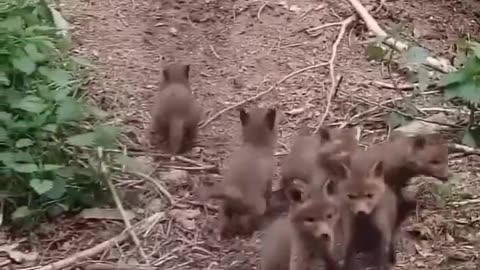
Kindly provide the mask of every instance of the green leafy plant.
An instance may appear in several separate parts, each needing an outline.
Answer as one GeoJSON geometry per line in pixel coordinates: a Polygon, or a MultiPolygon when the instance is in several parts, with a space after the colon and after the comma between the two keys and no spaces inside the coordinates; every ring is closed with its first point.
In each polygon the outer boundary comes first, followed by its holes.
{"type": "MultiPolygon", "coordinates": [[[[98,164],[100,160],[96,148],[100,147],[110,149],[118,147],[116,141],[119,130],[114,127],[98,124],[100,110],[91,106],[79,96],[81,81],[77,79],[82,66],[92,66],[85,61],[69,55],[68,50],[69,45],[68,24],[59,12],[42,0],[4,0],[0,5],[0,194],[5,206],[4,213],[10,213],[8,221],[17,220],[34,222],[46,214],[57,215],[65,211],[78,209],[98,202],[106,194],[104,186],[98,177],[98,164]]],[[[101,159],[106,159],[103,153],[101,159]]]]}
{"type": "MultiPolygon", "coordinates": [[[[455,44],[457,51],[457,57],[453,60],[458,71],[444,74],[436,85],[444,89],[443,93],[445,98],[452,101],[458,101],[469,109],[470,115],[467,127],[465,129],[464,136],[462,140],[463,144],[476,148],[480,147],[480,126],[475,117],[480,99],[480,42],[472,40],[462,39],[455,44]]],[[[393,128],[403,125],[412,120],[417,114],[412,100],[416,94],[423,92],[433,83],[430,77],[430,72],[426,65],[426,60],[429,55],[428,51],[418,46],[412,46],[407,50],[403,52],[399,52],[381,45],[383,38],[372,43],[368,46],[366,51],[369,58],[386,64],[389,72],[391,73],[391,66],[397,63],[399,69],[405,71],[406,78],[415,85],[412,97],[404,97],[402,106],[408,117],[397,112],[392,112],[388,117],[387,121],[392,129],[393,128]],[[393,62],[394,56],[398,56],[398,61],[393,62]]]]}

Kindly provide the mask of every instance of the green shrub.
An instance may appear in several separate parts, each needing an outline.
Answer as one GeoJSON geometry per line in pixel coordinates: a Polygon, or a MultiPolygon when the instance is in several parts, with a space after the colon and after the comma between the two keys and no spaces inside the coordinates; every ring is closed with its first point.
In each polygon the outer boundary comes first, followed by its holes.
{"type": "Polygon", "coordinates": [[[68,54],[69,43],[68,24],[56,9],[50,7],[44,0],[3,0],[0,4],[0,198],[6,220],[16,219],[34,221],[47,215],[57,215],[67,210],[75,210],[98,202],[105,190],[100,177],[98,147],[115,149],[118,130],[113,127],[105,126],[100,124],[101,111],[89,105],[79,94],[82,79],[78,79],[80,67],[87,63],[68,54]]]}

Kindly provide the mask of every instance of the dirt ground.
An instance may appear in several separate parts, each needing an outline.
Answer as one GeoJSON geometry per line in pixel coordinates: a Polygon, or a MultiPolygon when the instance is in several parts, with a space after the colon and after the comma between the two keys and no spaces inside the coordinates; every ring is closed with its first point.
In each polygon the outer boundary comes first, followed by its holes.
{"type": "MultiPolygon", "coordinates": [[[[116,123],[127,127],[130,153],[157,169],[152,176],[161,178],[171,161],[151,162],[155,150],[149,148],[148,135],[150,102],[161,79],[162,63],[176,61],[191,64],[191,77],[194,93],[205,109],[204,120],[225,108],[249,98],[269,88],[288,74],[306,67],[328,61],[331,55],[332,45],[338,34],[339,25],[311,32],[306,29],[328,23],[340,21],[355,13],[347,1],[293,0],[286,1],[210,0],[124,0],[88,1],[82,0],[64,7],[74,28],[75,52],[93,60],[99,67],[92,76],[90,91],[102,108],[115,114],[116,123]]],[[[196,226],[189,227],[168,215],[156,222],[150,230],[140,236],[145,252],[157,269],[257,269],[260,231],[255,237],[218,241],[215,236],[216,211],[201,205],[194,191],[200,183],[216,181],[219,177],[214,173],[194,170],[191,164],[178,162],[174,166],[188,167],[188,177],[173,177],[175,181],[162,181],[179,204],[174,207],[168,206],[164,196],[154,191],[154,186],[142,179],[119,181],[119,187],[139,191],[141,203],[134,205],[139,220],[151,214],[152,200],[162,199],[162,206],[152,211],[167,212],[174,208],[184,212],[190,209],[196,226]]],[[[438,205],[429,189],[434,185],[427,185],[421,210],[407,224],[400,249],[396,269],[478,269],[480,265],[480,207],[471,200],[480,189],[476,179],[479,172],[479,157],[451,158],[451,170],[459,175],[445,208],[438,205]]],[[[361,20],[357,20],[349,27],[339,46],[335,62],[335,72],[343,78],[326,121],[329,125],[351,124],[362,127],[362,143],[367,145],[386,136],[385,111],[377,104],[400,96],[395,91],[375,86],[374,81],[391,82],[383,66],[367,61],[364,42],[371,38],[361,20]],[[369,109],[373,111],[360,117],[352,117],[369,109]]],[[[466,1],[432,1],[398,0],[385,2],[384,8],[374,14],[381,26],[388,29],[401,22],[414,32],[412,38],[437,56],[451,58],[453,42],[461,35],[478,35],[480,31],[480,8],[466,1]]],[[[269,93],[247,105],[274,106],[280,111],[278,157],[286,152],[299,125],[315,127],[324,113],[330,81],[328,66],[302,72],[280,84],[269,93]]],[[[73,218],[51,225],[58,229],[48,232],[40,242],[48,247],[41,248],[42,263],[54,261],[95,245],[121,231],[124,224],[106,221],[84,221],[73,218]]],[[[238,109],[232,109],[222,114],[201,130],[198,145],[184,156],[201,163],[222,166],[222,161],[240,144],[238,109]]],[[[92,257],[92,261],[101,261],[130,263],[143,262],[133,243],[127,242],[92,257]]],[[[431,108],[444,106],[426,102],[431,108]]],[[[362,4],[378,4],[374,0],[362,4]]]]}

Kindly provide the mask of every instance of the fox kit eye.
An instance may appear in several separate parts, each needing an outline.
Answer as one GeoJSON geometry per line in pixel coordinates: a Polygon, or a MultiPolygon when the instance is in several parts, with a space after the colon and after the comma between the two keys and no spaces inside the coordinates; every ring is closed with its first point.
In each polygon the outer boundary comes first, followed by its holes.
{"type": "Polygon", "coordinates": [[[334,215],[330,213],[326,215],[327,220],[328,219],[331,219],[333,216],[334,215]]]}
{"type": "Polygon", "coordinates": [[[314,222],[314,218],[310,217],[306,217],[308,218],[305,218],[305,221],[310,223],[314,222]]]}
{"type": "Polygon", "coordinates": [[[373,194],[369,193],[365,195],[367,196],[366,197],[370,199],[373,198],[373,194]]]}
{"type": "Polygon", "coordinates": [[[434,165],[438,165],[441,164],[440,160],[431,160],[430,163],[434,165]]]}
{"type": "Polygon", "coordinates": [[[348,194],[348,198],[352,200],[356,199],[357,196],[352,194],[348,194]]]}

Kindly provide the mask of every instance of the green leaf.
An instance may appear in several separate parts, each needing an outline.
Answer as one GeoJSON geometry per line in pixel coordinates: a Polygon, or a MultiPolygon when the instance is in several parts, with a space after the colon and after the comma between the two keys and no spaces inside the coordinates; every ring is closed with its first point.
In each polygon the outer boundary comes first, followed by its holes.
{"type": "Polygon", "coordinates": [[[427,69],[423,67],[420,67],[418,71],[418,77],[419,83],[418,85],[420,93],[424,92],[427,89],[430,82],[429,73],[427,69]]]}
{"type": "Polygon", "coordinates": [[[1,127],[0,128],[0,142],[6,142],[8,139],[8,134],[5,128],[1,127]]]}
{"type": "Polygon", "coordinates": [[[5,165],[13,163],[15,159],[15,154],[11,152],[0,152],[0,161],[2,161],[5,165]]]}
{"type": "Polygon", "coordinates": [[[32,74],[35,70],[36,69],[36,65],[35,63],[30,57],[23,53],[20,54],[16,56],[14,56],[9,60],[16,69],[25,73],[28,75],[32,74]]]}
{"type": "Polygon", "coordinates": [[[19,139],[16,143],[16,145],[15,143],[16,148],[23,148],[33,145],[34,143],[31,139],[25,138],[21,138],[23,139],[19,139]]]}
{"type": "Polygon", "coordinates": [[[30,163],[34,163],[34,160],[30,153],[26,152],[17,152],[13,155],[15,156],[15,161],[17,162],[30,163]]]}
{"type": "Polygon", "coordinates": [[[7,123],[12,120],[12,114],[2,111],[0,111],[0,122],[5,123],[7,123]]]}
{"type": "Polygon", "coordinates": [[[32,43],[28,43],[25,47],[24,49],[27,54],[33,61],[38,62],[44,61],[46,58],[46,56],[38,51],[37,47],[32,43]]]}
{"type": "Polygon", "coordinates": [[[51,171],[60,169],[64,167],[65,166],[53,164],[44,164],[42,168],[42,171],[51,171]]]}
{"type": "Polygon", "coordinates": [[[473,81],[468,81],[465,83],[457,85],[453,85],[445,89],[445,96],[449,99],[456,97],[458,97],[466,101],[474,103],[476,102],[480,102],[480,87],[473,81]]]}
{"type": "Polygon", "coordinates": [[[40,113],[45,110],[48,106],[44,103],[43,99],[33,95],[30,95],[26,96],[16,104],[15,103],[12,107],[24,110],[29,112],[36,113],[40,113]]]}
{"type": "Polygon", "coordinates": [[[0,85],[2,85],[6,86],[10,85],[10,81],[6,73],[2,71],[0,71],[0,85]]]}
{"type": "Polygon", "coordinates": [[[369,44],[367,47],[367,55],[370,61],[371,60],[382,61],[385,55],[386,55],[386,51],[383,50],[383,48],[377,45],[369,44]]]}
{"type": "Polygon", "coordinates": [[[61,13],[56,10],[55,8],[51,7],[49,7],[50,11],[54,21],[56,27],[61,30],[61,34],[65,36],[66,35],[69,28],[69,24],[68,23],[64,18],[61,13]]]}
{"type": "Polygon", "coordinates": [[[410,48],[405,52],[405,55],[408,63],[424,64],[423,63],[427,60],[425,59],[429,56],[428,51],[423,48],[416,46],[414,46],[410,48]]]}
{"type": "Polygon", "coordinates": [[[119,154],[117,155],[116,156],[116,161],[121,164],[125,166],[126,170],[130,172],[142,172],[144,169],[143,165],[136,160],[136,159],[123,154],[119,154]]]}
{"type": "Polygon", "coordinates": [[[29,216],[33,213],[32,212],[28,207],[29,206],[21,206],[14,211],[11,216],[12,220],[16,220],[24,218],[29,216]]]}
{"type": "Polygon", "coordinates": [[[469,78],[469,79],[480,74],[480,59],[477,58],[472,56],[473,57],[468,57],[466,62],[465,62],[463,70],[467,78],[469,78]]]}
{"type": "Polygon", "coordinates": [[[463,71],[455,71],[457,72],[452,72],[447,74],[442,77],[439,83],[439,86],[448,86],[453,84],[465,82],[464,81],[468,79],[463,71]]]}
{"type": "Polygon", "coordinates": [[[66,143],[71,145],[78,146],[94,146],[95,142],[95,135],[97,135],[93,132],[90,132],[82,134],[72,136],[67,138],[66,143]]]}
{"type": "Polygon", "coordinates": [[[59,69],[52,69],[45,67],[40,67],[38,70],[40,74],[44,75],[49,80],[61,87],[66,86],[67,86],[71,78],[71,76],[69,72],[65,70],[59,69]]]}
{"type": "Polygon", "coordinates": [[[38,171],[40,171],[39,170],[38,166],[34,163],[11,163],[13,164],[8,164],[8,168],[9,167],[15,171],[21,173],[32,173],[38,171]]]}
{"type": "Polygon", "coordinates": [[[109,116],[109,113],[102,110],[94,106],[92,106],[87,104],[83,107],[85,108],[87,113],[99,119],[104,119],[109,116]]]}
{"type": "Polygon", "coordinates": [[[110,147],[114,146],[116,142],[116,138],[120,132],[121,131],[117,128],[112,126],[97,126],[94,131],[95,135],[95,141],[98,146],[109,147],[110,147]]]}
{"type": "Polygon", "coordinates": [[[54,186],[53,181],[49,180],[42,180],[35,178],[30,181],[30,186],[34,189],[37,194],[41,195],[51,190],[53,187],[54,186]]]}
{"type": "Polygon", "coordinates": [[[73,98],[69,97],[65,97],[67,98],[61,102],[56,112],[57,116],[57,123],[61,123],[71,121],[77,121],[82,119],[83,115],[83,109],[82,104],[73,98]]]}
{"type": "Polygon", "coordinates": [[[53,182],[53,187],[45,194],[49,199],[56,200],[60,198],[65,194],[66,190],[66,184],[65,180],[60,178],[56,178],[53,182]]]}
{"type": "Polygon", "coordinates": [[[474,42],[472,42],[472,49],[475,55],[479,60],[480,58],[480,43],[474,42]]]}
{"type": "Polygon", "coordinates": [[[58,127],[58,125],[54,124],[48,124],[44,126],[43,125],[42,130],[50,132],[54,132],[53,133],[57,131],[58,127]]]}
{"type": "Polygon", "coordinates": [[[475,128],[467,129],[462,139],[462,144],[469,146],[473,148],[479,148],[480,146],[480,128],[478,127],[475,128]]]}
{"type": "Polygon", "coordinates": [[[22,30],[23,21],[21,17],[19,16],[10,16],[0,22],[0,29],[5,29],[9,31],[13,31],[17,32],[22,30]]]}

